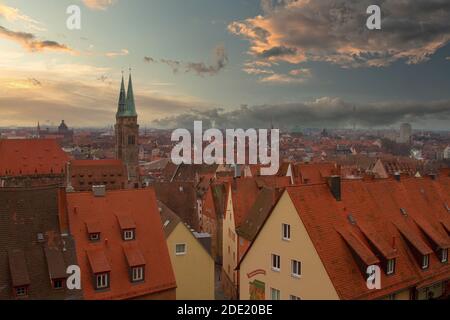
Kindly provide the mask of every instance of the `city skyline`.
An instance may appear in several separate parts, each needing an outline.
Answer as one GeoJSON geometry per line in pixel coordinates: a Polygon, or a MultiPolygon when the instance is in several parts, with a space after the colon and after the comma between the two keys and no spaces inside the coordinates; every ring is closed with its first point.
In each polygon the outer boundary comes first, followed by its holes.
{"type": "Polygon", "coordinates": [[[0,77],[0,111],[3,115],[0,126],[35,126],[38,121],[57,124],[63,118],[73,127],[102,127],[112,125],[117,104],[121,72],[132,68],[137,107],[143,127],[177,128],[191,126],[194,120],[213,121],[224,127],[267,127],[272,121],[276,126],[291,128],[297,127],[360,128],[398,128],[401,123],[408,122],[418,129],[447,129],[450,117],[450,77],[448,71],[450,54],[449,11],[436,5],[439,1],[405,1],[401,6],[387,0],[382,4],[383,26],[381,31],[365,30],[367,0],[352,5],[339,0],[335,8],[326,3],[315,4],[304,1],[246,1],[232,2],[199,0],[188,3],[173,1],[74,1],[39,1],[8,0],[0,3],[0,65],[3,71],[0,77]],[[71,4],[79,4],[82,14],[82,30],[66,29],[66,9],[71,4]],[[321,20],[313,20],[321,12],[321,20]]]}

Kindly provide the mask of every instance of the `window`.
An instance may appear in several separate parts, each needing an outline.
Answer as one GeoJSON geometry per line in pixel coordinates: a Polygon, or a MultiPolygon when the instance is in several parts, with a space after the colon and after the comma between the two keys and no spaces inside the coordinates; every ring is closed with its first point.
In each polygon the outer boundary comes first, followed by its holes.
{"type": "Polygon", "coordinates": [[[135,239],[135,230],[133,229],[129,229],[131,230],[124,230],[123,233],[123,239],[126,241],[130,241],[135,239]]]}
{"type": "Polygon", "coordinates": [[[279,272],[281,269],[281,260],[280,256],[273,254],[272,255],[272,270],[279,272]]]}
{"type": "Polygon", "coordinates": [[[387,261],[387,267],[386,271],[387,275],[391,275],[395,273],[396,260],[395,259],[391,259],[387,261]]]}
{"type": "Polygon", "coordinates": [[[135,136],[128,136],[128,144],[130,145],[134,145],[136,144],[136,140],[135,136]]]}
{"type": "Polygon", "coordinates": [[[144,280],[144,267],[142,266],[140,267],[136,267],[132,268],[131,277],[132,275],[132,282],[139,282],[144,280]]]}
{"type": "Polygon", "coordinates": [[[61,279],[56,279],[58,280],[53,280],[53,288],[56,289],[63,289],[64,285],[64,281],[61,279]]]}
{"type": "Polygon", "coordinates": [[[287,224],[283,224],[282,227],[282,236],[283,240],[287,240],[287,241],[291,240],[291,226],[287,224]]]}
{"type": "Polygon", "coordinates": [[[105,273],[101,274],[97,274],[96,277],[96,289],[98,290],[105,289],[109,288],[109,273],[105,273]]]}
{"type": "Polygon", "coordinates": [[[176,247],[176,255],[186,255],[187,250],[186,248],[186,244],[177,244],[176,247]]]}
{"type": "Polygon", "coordinates": [[[293,301],[300,301],[301,299],[301,298],[294,295],[290,295],[290,300],[293,301]]]}
{"type": "Polygon", "coordinates": [[[281,294],[280,290],[276,290],[278,289],[271,288],[271,300],[281,300],[281,294]]]}
{"type": "Polygon", "coordinates": [[[292,261],[292,276],[297,278],[301,276],[301,262],[293,260],[292,261]]]}
{"type": "Polygon", "coordinates": [[[100,233],[92,233],[90,234],[89,235],[89,240],[93,242],[99,241],[100,239],[100,233]]]}
{"type": "Polygon", "coordinates": [[[16,287],[15,289],[15,293],[16,297],[26,297],[28,294],[28,287],[24,286],[20,287],[16,287]]]}
{"type": "Polygon", "coordinates": [[[448,261],[448,249],[442,249],[441,252],[441,262],[443,263],[447,263],[448,261]]]}
{"type": "Polygon", "coordinates": [[[422,269],[424,270],[429,268],[429,255],[425,255],[424,257],[423,255],[422,264],[422,269]]]}

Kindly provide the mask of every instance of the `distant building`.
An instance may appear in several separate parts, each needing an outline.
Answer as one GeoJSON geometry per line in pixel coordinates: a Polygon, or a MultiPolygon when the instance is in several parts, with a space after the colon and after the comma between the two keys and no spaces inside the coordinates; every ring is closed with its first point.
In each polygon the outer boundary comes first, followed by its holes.
{"type": "Polygon", "coordinates": [[[447,160],[448,159],[450,159],[450,146],[448,146],[444,149],[443,154],[443,158],[447,160]]]}
{"type": "Polygon", "coordinates": [[[91,191],[93,186],[100,185],[104,185],[107,190],[114,190],[125,189],[127,184],[127,173],[126,168],[121,160],[73,160],[69,162],[68,171],[68,180],[72,189],[71,191],[91,191]]]}
{"type": "Polygon", "coordinates": [[[65,167],[69,159],[68,155],[61,149],[56,140],[52,139],[7,139],[5,140],[0,140],[0,187],[24,187],[52,185],[63,185],[65,182],[65,167]]]}
{"type": "Polygon", "coordinates": [[[24,299],[37,300],[67,300],[82,299],[82,290],[69,290],[66,285],[68,274],[66,273],[67,267],[78,264],[75,249],[74,239],[69,235],[65,233],[64,221],[58,218],[63,200],[58,187],[36,187],[32,188],[0,188],[0,238],[0,300],[20,300],[24,299]]]}
{"type": "Polygon", "coordinates": [[[133,89],[131,74],[130,74],[127,94],[125,91],[124,79],[122,78],[118,107],[116,115],[115,135],[116,141],[116,158],[123,161],[127,169],[128,177],[128,181],[135,187],[139,187],[139,133],[138,116],[136,110],[133,89]]]}
{"type": "Polygon", "coordinates": [[[49,139],[49,138],[58,140],[58,141],[61,145],[66,146],[73,144],[74,138],[74,131],[69,129],[67,125],[64,120],[62,120],[56,131],[51,130],[48,128],[44,130],[42,130],[40,125],[38,122],[37,131],[37,137],[40,139],[49,139]]]}
{"type": "Polygon", "coordinates": [[[403,123],[400,128],[400,132],[399,143],[401,143],[408,144],[412,142],[412,128],[411,124],[407,123],[403,123]]]}
{"type": "Polygon", "coordinates": [[[81,269],[84,298],[88,300],[123,300],[127,299],[154,300],[174,300],[176,296],[176,283],[159,214],[158,207],[154,191],[150,188],[136,190],[106,191],[104,187],[94,187],[92,192],[72,193],[67,193],[67,213],[70,226],[70,231],[76,242],[76,247],[78,262],[81,269]]]}
{"type": "Polygon", "coordinates": [[[179,217],[162,202],[158,202],[162,222],[166,238],[168,248],[177,283],[176,295],[178,300],[215,300],[215,263],[209,251],[202,244],[189,227],[183,223],[179,217]]]}

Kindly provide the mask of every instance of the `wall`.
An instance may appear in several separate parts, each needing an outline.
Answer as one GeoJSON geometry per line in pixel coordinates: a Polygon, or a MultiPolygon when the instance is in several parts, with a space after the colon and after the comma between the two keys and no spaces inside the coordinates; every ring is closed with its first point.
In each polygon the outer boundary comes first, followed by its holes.
{"type": "Polygon", "coordinates": [[[214,300],[215,288],[215,267],[214,260],[183,223],[179,223],[169,236],[167,242],[169,253],[176,279],[177,285],[176,295],[178,300],[214,300]],[[175,248],[177,244],[187,244],[187,251],[186,255],[177,256],[175,248]]]}
{"type": "Polygon", "coordinates": [[[240,296],[242,300],[250,299],[250,282],[257,280],[259,287],[265,286],[264,292],[258,291],[266,300],[271,300],[271,288],[281,290],[281,300],[289,300],[291,294],[305,300],[335,300],[339,298],[308,234],[287,192],[285,192],[261,231],[255,240],[253,245],[241,264],[240,271],[240,296]],[[291,276],[291,260],[302,261],[302,276],[298,279],[291,276]],[[281,272],[271,271],[271,254],[278,254],[281,258],[281,272]],[[282,223],[291,224],[291,241],[282,240],[282,223]],[[250,275],[258,270],[263,274],[250,275]]]}
{"type": "Polygon", "coordinates": [[[237,265],[237,260],[238,256],[237,249],[238,244],[237,243],[238,239],[235,230],[234,214],[232,200],[231,187],[228,191],[228,196],[225,216],[223,222],[223,248],[222,252],[223,258],[223,266],[222,264],[223,271],[222,282],[225,295],[228,298],[236,298],[235,288],[237,285],[238,275],[235,269],[237,265]]]}

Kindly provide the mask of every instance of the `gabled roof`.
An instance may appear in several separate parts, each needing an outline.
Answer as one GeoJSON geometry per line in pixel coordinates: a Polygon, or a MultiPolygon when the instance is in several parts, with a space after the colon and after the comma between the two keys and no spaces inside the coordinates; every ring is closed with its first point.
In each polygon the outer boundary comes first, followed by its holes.
{"type": "Polygon", "coordinates": [[[66,268],[71,265],[78,265],[75,249],[74,240],[70,235],[61,235],[64,231],[60,229],[59,212],[59,190],[55,187],[36,187],[34,188],[16,188],[10,189],[0,188],[0,249],[0,300],[14,299],[12,286],[29,285],[28,295],[30,299],[58,300],[82,298],[82,291],[65,289],[57,290],[52,288],[52,279],[67,278],[66,268]]]}
{"type": "Polygon", "coordinates": [[[408,178],[401,182],[390,179],[375,181],[351,180],[342,182],[342,202],[336,202],[325,184],[307,186],[289,187],[287,191],[295,206],[300,219],[304,224],[313,243],[340,297],[344,299],[361,299],[374,298],[419,284],[443,272],[450,276],[450,267],[440,262],[438,256],[434,254],[424,233],[415,222],[422,219],[435,227],[431,232],[445,240],[449,239],[442,226],[438,222],[434,208],[427,206],[425,198],[417,195],[413,190],[429,187],[431,179],[408,178]],[[355,252],[367,264],[389,259],[396,258],[396,273],[389,277],[382,273],[382,281],[383,289],[375,292],[367,289],[366,280],[361,274],[361,269],[351,252],[355,252]],[[421,270],[420,262],[416,260],[410,244],[423,254],[430,254],[430,268],[426,271],[421,270]],[[407,212],[407,216],[402,213],[402,208],[407,212]]]}
{"type": "Polygon", "coordinates": [[[65,166],[69,159],[68,155],[61,149],[56,140],[50,139],[12,139],[4,140],[0,139],[0,176],[18,176],[37,175],[64,174],[65,166]]]}
{"type": "MultiPolygon", "coordinates": [[[[304,225],[323,264],[340,298],[345,299],[374,299],[415,286],[420,287],[450,278],[450,265],[441,263],[438,253],[432,249],[433,241],[426,233],[431,233],[445,243],[449,240],[449,235],[441,222],[449,219],[448,213],[443,204],[444,199],[439,189],[448,190],[449,178],[441,176],[435,180],[428,178],[407,178],[398,182],[393,179],[367,181],[363,180],[346,180],[342,182],[342,201],[336,201],[325,183],[287,187],[286,192],[294,204],[299,218],[304,225]],[[364,266],[384,262],[389,259],[396,259],[396,273],[389,276],[382,272],[382,289],[374,291],[367,289],[364,266]],[[430,255],[430,264],[428,270],[423,270],[415,251],[423,255],[430,255]],[[417,221],[425,221],[432,227],[426,232],[418,226],[417,221]]],[[[247,251],[251,251],[255,240],[247,251]]],[[[243,256],[240,263],[247,257],[243,256]]]]}
{"type": "MultiPolygon", "coordinates": [[[[243,177],[234,179],[231,183],[232,199],[234,214],[235,225],[238,228],[244,224],[250,212],[256,201],[261,190],[265,189],[272,189],[280,194],[281,194],[281,190],[290,185],[290,177],[266,176],[260,176],[258,177],[243,177]]],[[[248,230],[248,226],[244,228],[248,230]]]]}
{"type": "Polygon", "coordinates": [[[175,279],[161,223],[155,194],[153,188],[132,190],[108,191],[104,197],[94,197],[92,192],[74,193],[67,194],[68,212],[71,230],[76,240],[78,259],[82,274],[82,284],[85,294],[85,298],[89,300],[118,299],[128,299],[176,288],[175,279]],[[92,272],[110,272],[110,291],[98,292],[94,289],[92,278],[92,272]],[[138,264],[145,260],[145,281],[139,284],[131,283],[129,277],[130,265],[138,264]],[[86,228],[86,221],[101,221],[101,240],[96,242],[90,242],[86,228]],[[130,242],[122,240],[122,227],[129,228],[131,220],[136,228],[136,239],[130,242]],[[123,221],[119,222],[118,217],[128,217],[123,221]]]}
{"type": "Polygon", "coordinates": [[[169,208],[162,202],[158,200],[158,206],[165,235],[166,240],[175,229],[178,224],[181,223],[181,219],[169,208]]]}
{"type": "Polygon", "coordinates": [[[272,209],[279,197],[280,193],[274,189],[263,188],[259,193],[253,205],[250,209],[243,223],[238,227],[236,231],[238,235],[250,241],[253,241],[256,235],[262,226],[267,217],[270,213],[272,209]]]}

